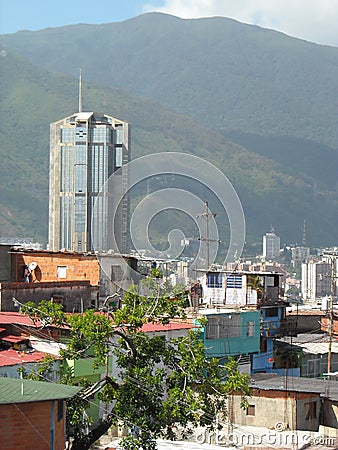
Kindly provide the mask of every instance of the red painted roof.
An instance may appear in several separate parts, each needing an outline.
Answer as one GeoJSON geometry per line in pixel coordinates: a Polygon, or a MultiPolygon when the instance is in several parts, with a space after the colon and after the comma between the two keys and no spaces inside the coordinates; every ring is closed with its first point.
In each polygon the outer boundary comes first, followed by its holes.
{"type": "Polygon", "coordinates": [[[42,352],[35,351],[31,353],[26,353],[14,350],[13,348],[8,350],[4,350],[0,351],[0,367],[10,366],[14,365],[41,361],[45,358],[46,354],[42,352]]]}
{"type": "MultiPolygon", "coordinates": [[[[35,327],[41,327],[42,325],[39,321],[34,324],[30,318],[26,315],[19,312],[0,312],[0,324],[17,324],[30,326],[35,327]]],[[[170,331],[184,329],[191,329],[197,327],[191,323],[185,322],[170,322],[169,324],[165,325],[158,323],[148,323],[143,325],[142,330],[144,332],[149,332],[170,331]]],[[[105,314],[100,312],[96,312],[96,314],[105,314]]],[[[61,328],[67,328],[66,326],[61,328]]]]}
{"type": "Polygon", "coordinates": [[[17,343],[22,342],[24,342],[28,340],[30,338],[23,336],[8,335],[6,336],[0,337],[0,340],[7,342],[17,343]]]}
{"type": "Polygon", "coordinates": [[[151,332],[170,331],[196,328],[195,324],[184,322],[169,322],[171,323],[165,325],[158,323],[147,323],[142,326],[142,332],[151,332]]]}
{"type": "MultiPolygon", "coordinates": [[[[34,323],[30,318],[28,315],[18,312],[0,312],[0,325],[13,324],[24,325],[33,327],[38,328],[40,328],[44,325],[38,320],[34,323]]],[[[52,325],[48,325],[49,327],[62,328],[64,329],[69,327],[65,326],[57,326],[50,324],[52,325]]]]}
{"type": "Polygon", "coordinates": [[[40,327],[41,325],[42,324],[38,321],[35,325],[32,321],[28,316],[19,312],[0,312],[0,324],[17,324],[30,326],[35,327],[40,327]]]}

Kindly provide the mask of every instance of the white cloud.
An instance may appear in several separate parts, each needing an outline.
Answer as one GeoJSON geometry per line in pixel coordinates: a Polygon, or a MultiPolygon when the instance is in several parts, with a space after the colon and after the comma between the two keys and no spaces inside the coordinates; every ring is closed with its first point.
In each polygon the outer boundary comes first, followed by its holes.
{"type": "Polygon", "coordinates": [[[242,22],[249,23],[276,30],[298,38],[326,45],[338,46],[338,0],[332,0],[166,0],[161,2],[162,6],[156,5],[156,0],[151,4],[147,4],[143,6],[144,11],[156,11],[171,14],[183,18],[194,18],[220,16],[232,18],[242,22]]]}

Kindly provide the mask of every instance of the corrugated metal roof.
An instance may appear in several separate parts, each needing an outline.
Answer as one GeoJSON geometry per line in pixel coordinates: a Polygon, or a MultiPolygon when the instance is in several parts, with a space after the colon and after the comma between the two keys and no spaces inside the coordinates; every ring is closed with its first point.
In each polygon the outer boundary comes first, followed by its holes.
{"type": "Polygon", "coordinates": [[[37,321],[35,325],[32,320],[26,315],[19,312],[0,312],[0,324],[16,324],[25,325],[33,327],[40,327],[41,325],[40,321],[37,321]]]}
{"type": "Polygon", "coordinates": [[[82,388],[77,386],[71,386],[60,384],[37,381],[0,377],[0,404],[22,403],[70,398],[77,394],[82,388]]]}
{"type": "Polygon", "coordinates": [[[170,322],[169,324],[153,323],[147,323],[143,325],[141,331],[146,333],[147,332],[153,332],[170,331],[196,328],[196,326],[191,323],[183,322],[170,322]]]}
{"type": "Polygon", "coordinates": [[[316,393],[332,400],[337,401],[338,399],[338,381],[332,380],[325,380],[312,378],[279,376],[275,374],[255,374],[252,378],[251,387],[255,389],[265,390],[310,393],[316,393]]]}
{"type": "MultiPolygon", "coordinates": [[[[304,353],[311,354],[324,354],[328,353],[329,341],[329,337],[325,334],[315,334],[303,333],[305,334],[300,334],[294,337],[287,336],[276,340],[277,342],[282,343],[295,348],[301,349],[304,353]]],[[[334,336],[332,341],[331,346],[332,353],[338,353],[338,342],[336,336],[334,336]]]]}
{"type": "Polygon", "coordinates": [[[17,343],[28,341],[28,336],[20,336],[12,335],[8,335],[6,336],[0,337],[0,341],[1,340],[6,342],[17,343]]]}
{"type": "MultiPolygon", "coordinates": [[[[327,354],[328,352],[328,343],[324,343],[308,342],[310,343],[296,344],[300,347],[301,347],[304,353],[313,354],[327,354]]],[[[332,341],[331,348],[332,353],[338,353],[338,343],[332,341]]]]}
{"type": "MultiPolygon", "coordinates": [[[[42,327],[43,325],[40,320],[38,320],[34,323],[30,318],[28,315],[18,312],[0,312],[0,325],[5,325],[12,324],[23,325],[31,327],[38,328],[42,327]]],[[[64,326],[58,326],[51,324],[47,326],[50,327],[62,329],[66,329],[70,327],[64,326]]]]}
{"type": "Polygon", "coordinates": [[[31,353],[26,353],[22,351],[18,351],[13,349],[4,350],[0,351],[0,367],[4,367],[28,363],[39,362],[43,360],[46,356],[46,352],[35,351],[31,353]]]}
{"type": "Polygon", "coordinates": [[[324,316],[325,314],[325,312],[321,310],[318,309],[314,310],[306,310],[298,309],[300,310],[296,310],[288,311],[286,315],[289,316],[324,316]]]}

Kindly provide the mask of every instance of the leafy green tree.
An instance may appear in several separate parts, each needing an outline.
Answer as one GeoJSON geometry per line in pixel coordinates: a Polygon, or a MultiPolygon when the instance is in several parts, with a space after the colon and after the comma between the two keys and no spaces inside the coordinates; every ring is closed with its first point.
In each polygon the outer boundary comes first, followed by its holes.
{"type": "MultiPolygon", "coordinates": [[[[115,363],[119,371],[118,379],[113,379],[109,374],[95,386],[87,386],[82,395],[69,404],[70,420],[69,426],[76,430],[72,444],[72,450],[87,449],[113,425],[121,425],[130,430],[130,434],[122,440],[121,446],[127,450],[141,449],[146,450],[156,449],[156,439],[160,438],[173,439],[191,434],[195,426],[205,426],[213,429],[218,426],[219,418],[225,418],[228,393],[240,392],[243,396],[250,395],[247,376],[239,373],[235,361],[220,367],[218,360],[206,357],[204,345],[200,337],[200,328],[193,329],[184,337],[166,340],[160,336],[151,337],[142,331],[143,324],[153,322],[164,324],[175,318],[184,317],[184,298],[163,296],[148,298],[140,295],[133,289],[125,294],[122,308],[109,314],[96,313],[91,309],[82,314],[60,315],[60,309],[55,308],[57,324],[66,324],[70,329],[69,347],[62,353],[65,358],[79,359],[85,356],[89,349],[95,354],[95,364],[104,364],[110,349],[114,349],[115,363]],[[97,424],[92,425],[88,434],[83,433],[81,426],[82,410],[86,407],[87,397],[98,390],[100,399],[113,405],[112,410],[97,424]]],[[[53,323],[53,309],[56,305],[44,303],[35,309],[30,303],[22,309],[37,319],[40,315],[49,314],[49,324],[53,323]]],[[[72,383],[69,375],[65,381],[72,383]]]]}

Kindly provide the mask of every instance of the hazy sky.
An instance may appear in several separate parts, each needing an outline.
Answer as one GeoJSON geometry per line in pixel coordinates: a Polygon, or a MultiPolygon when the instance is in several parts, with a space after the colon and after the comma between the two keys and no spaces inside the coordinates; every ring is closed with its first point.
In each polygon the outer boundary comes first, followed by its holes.
{"type": "Polygon", "coordinates": [[[121,21],[149,11],[160,11],[184,18],[194,18],[216,16],[222,16],[232,18],[239,21],[277,30],[286,34],[313,42],[327,45],[338,46],[338,0],[161,0],[151,0],[147,2],[140,0],[100,0],[96,2],[92,0],[83,0],[79,1],[65,0],[52,1],[46,0],[0,0],[0,34],[11,33],[24,29],[31,30],[81,23],[104,23],[121,21]]]}

